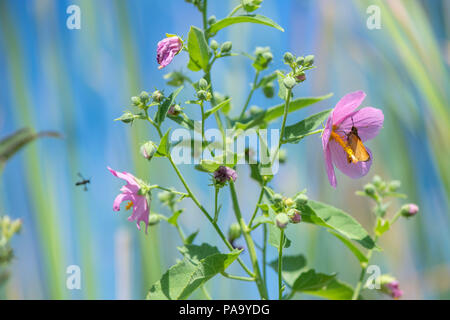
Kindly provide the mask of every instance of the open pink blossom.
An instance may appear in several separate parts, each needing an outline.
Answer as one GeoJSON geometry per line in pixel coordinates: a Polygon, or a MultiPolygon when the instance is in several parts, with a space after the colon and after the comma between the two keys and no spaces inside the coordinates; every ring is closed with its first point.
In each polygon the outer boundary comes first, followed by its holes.
{"type": "Polygon", "coordinates": [[[133,207],[132,215],[128,217],[128,221],[136,221],[137,227],[140,231],[140,222],[143,221],[146,227],[145,231],[147,234],[147,230],[149,221],[149,211],[150,203],[147,202],[147,198],[145,195],[141,195],[139,191],[140,191],[141,187],[136,178],[132,174],[125,172],[118,172],[108,167],[108,170],[115,176],[126,181],[128,183],[120,189],[121,193],[115,198],[113,205],[113,211],[120,211],[120,206],[123,201],[129,201],[126,207],[126,211],[133,207]]]}
{"type": "Polygon", "coordinates": [[[157,46],[157,61],[159,65],[159,69],[163,68],[170,64],[176,54],[180,52],[183,46],[181,39],[177,36],[170,36],[160,41],[157,46]]]}
{"type": "Polygon", "coordinates": [[[346,95],[338,102],[327,121],[325,128],[322,135],[322,142],[324,154],[327,175],[330,183],[333,187],[337,186],[336,177],[334,167],[335,166],[345,174],[351,178],[356,179],[365,176],[368,172],[372,163],[372,152],[367,147],[366,149],[370,157],[367,161],[348,161],[349,157],[355,159],[351,149],[348,144],[348,135],[351,131],[353,126],[357,129],[357,133],[363,143],[377,136],[383,125],[384,120],[384,116],[381,110],[370,107],[365,107],[355,111],[360,106],[366,95],[363,91],[357,91],[346,95]]]}

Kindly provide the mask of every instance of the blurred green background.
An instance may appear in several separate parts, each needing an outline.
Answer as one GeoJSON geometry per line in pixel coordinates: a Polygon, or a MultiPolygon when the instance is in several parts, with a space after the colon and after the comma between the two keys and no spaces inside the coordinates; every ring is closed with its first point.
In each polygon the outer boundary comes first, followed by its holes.
{"type": "MultiPolygon", "coordinates": [[[[35,141],[7,164],[0,185],[0,213],[24,220],[23,232],[13,240],[16,257],[11,267],[12,277],[0,293],[4,299],[142,299],[151,285],[179,256],[175,246],[182,245],[175,230],[164,224],[151,228],[148,236],[126,221],[126,212],[112,213],[112,202],[122,184],[105,169],[107,165],[165,186],[182,188],[165,159],[148,162],[139,156],[138,144],[157,136],[148,126],[137,124],[131,127],[112,121],[130,106],[129,98],[141,91],[167,88],[162,77],[168,71],[186,69],[187,55],[182,53],[163,71],[157,69],[155,44],[169,32],[186,38],[190,25],[202,26],[201,16],[193,6],[181,0],[150,1],[142,0],[0,0],[0,137],[23,127],[60,131],[64,139],[35,141]],[[82,273],[82,290],[67,290],[65,269],[70,265],[79,265],[82,273]],[[70,30],[66,28],[67,8],[71,3],[81,7],[81,30],[70,30]],[[93,180],[88,192],[74,186],[78,172],[93,180]]],[[[374,222],[370,202],[353,194],[376,174],[385,179],[401,179],[403,192],[422,209],[415,219],[399,221],[381,241],[384,252],[375,254],[373,263],[379,265],[383,273],[391,273],[399,279],[406,299],[450,299],[450,237],[449,233],[450,155],[449,63],[450,59],[450,2],[409,0],[376,1],[344,0],[265,0],[258,13],[268,16],[284,27],[285,33],[260,25],[239,24],[220,31],[218,42],[232,40],[235,52],[252,52],[256,46],[270,46],[275,57],[272,69],[283,68],[282,57],[285,50],[299,55],[314,54],[317,68],[308,74],[308,80],[295,91],[295,96],[314,96],[334,92],[332,98],[289,116],[288,123],[296,122],[308,115],[332,107],[345,93],[363,89],[368,95],[362,106],[373,106],[384,110],[385,123],[380,135],[368,144],[375,156],[371,174],[360,180],[352,180],[339,173],[337,190],[329,186],[324,169],[320,137],[313,136],[299,144],[288,146],[288,163],[282,166],[272,183],[273,188],[289,196],[306,187],[310,197],[343,208],[369,229],[374,222]],[[366,25],[368,5],[377,4],[381,10],[381,29],[369,30],[366,25]]],[[[348,250],[325,231],[301,224],[287,231],[294,244],[286,253],[304,253],[310,265],[323,272],[337,272],[340,278],[354,286],[360,273],[358,263],[348,250]]],[[[241,56],[219,60],[213,71],[214,88],[233,97],[234,114],[238,114],[245,100],[254,74],[247,58],[241,56]]],[[[223,279],[219,276],[207,284],[213,298],[257,298],[255,284],[223,279]]],[[[180,219],[188,233],[200,229],[198,240],[222,246],[210,225],[187,199],[182,203],[187,209],[180,219]]],[[[238,168],[239,178],[237,185],[244,217],[248,220],[259,192],[244,166],[238,168]]],[[[194,191],[208,209],[214,206],[206,175],[195,171],[192,166],[182,165],[181,170],[194,185],[194,191]]],[[[222,19],[239,1],[209,0],[209,13],[222,19]]],[[[228,193],[222,192],[223,209],[220,220],[224,230],[233,220],[228,193]]],[[[269,101],[258,91],[251,104],[266,108],[280,103],[278,96],[269,101]]],[[[276,296],[276,276],[269,270],[269,294],[276,296]]],[[[180,102],[190,99],[193,93],[184,89],[180,102]]],[[[152,209],[168,214],[155,200],[152,209]]],[[[199,115],[187,105],[185,110],[194,117],[199,115]]],[[[391,215],[402,203],[393,201],[391,215]]],[[[236,263],[231,268],[236,274],[241,271],[236,263]]],[[[261,243],[261,235],[255,234],[256,243],[261,243]]],[[[200,291],[193,298],[204,298],[200,291]]],[[[268,255],[275,258],[275,248],[268,255]]],[[[192,74],[195,81],[202,75],[192,74]]]]}

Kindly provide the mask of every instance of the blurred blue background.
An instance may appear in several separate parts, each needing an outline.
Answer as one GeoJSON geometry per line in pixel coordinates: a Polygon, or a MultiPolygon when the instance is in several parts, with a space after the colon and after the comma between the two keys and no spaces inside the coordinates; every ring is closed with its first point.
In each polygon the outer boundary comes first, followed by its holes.
{"type": "MultiPolygon", "coordinates": [[[[23,219],[23,232],[12,241],[16,257],[11,267],[12,277],[0,296],[9,299],[142,299],[150,287],[179,256],[176,249],[181,243],[175,230],[164,223],[151,228],[148,237],[126,220],[127,212],[112,213],[112,203],[122,183],[105,169],[108,165],[117,170],[131,172],[154,183],[183,189],[166,160],[157,158],[150,164],[137,153],[139,144],[157,136],[147,125],[135,123],[132,127],[112,121],[130,106],[129,98],[143,90],[167,89],[162,75],[173,70],[186,70],[187,54],[181,53],[167,69],[157,70],[156,45],[168,32],[186,37],[191,25],[202,27],[201,15],[194,6],[181,0],[150,1],[142,0],[71,0],[1,0],[0,8],[0,137],[23,127],[59,131],[65,138],[35,141],[7,164],[0,186],[0,213],[23,219]],[[70,265],[79,265],[82,273],[82,290],[67,290],[65,269],[70,265]],[[66,8],[73,3],[81,7],[81,30],[68,30],[66,8]],[[88,192],[74,186],[78,172],[93,179],[88,192]]],[[[450,159],[449,64],[450,60],[449,21],[450,5],[448,1],[265,0],[258,13],[270,17],[285,29],[284,33],[262,25],[239,24],[221,31],[216,38],[219,42],[232,40],[234,52],[253,52],[256,46],[270,46],[275,57],[271,69],[284,68],[282,57],[286,50],[298,55],[314,54],[318,68],[308,73],[308,80],[295,91],[295,96],[315,96],[333,92],[332,98],[289,116],[290,124],[310,114],[332,107],[345,93],[363,89],[368,95],[362,106],[380,107],[385,115],[384,129],[376,139],[368,143],[375,156],[371,174],[360,180],[352,180],[338,173],[338,189],[330,188],[325,174],[320,139],[315,135],[299,144],[288,146],[288,163],[283,166],[271,184],[274,189],[290,196],[306,187],[311,198],[330,203],[349,212],[369,230],[374,222],[370,202],[353,194],[376,174],[385,179],[402,180],[402,191],[422,209],[415,219],[399,221],[381,241],[384,252],[373,257],[384,273],[391,273],[399,279],[407,299],[450,298],[450,240],[449,229],[450,159]],[[372,4],[381,7],[381,30],[368,30],[366,8],[372,4]]],[[[313,226],[300,224],[289,230],[288,235],[294,243],[287,254],[305,253],[309,265],[323,272],[338,272],[340,278],[354,286],[359,275],[358,263],[341,243],[337,243],[328,233],[313,226]]],[[[254,74],[247,58],[241,56],[218,60],[212,75],[215,89],[233,97],[233,114],[237,115],[246,99],[254,74]]],[[[187,234],[199,229],[198,242],[209,242],[225,250],[209,224],[189,200],[183,200],[186,211],[180,218],[187,234]]],[[[213,298],[257,298],[255,284],[227,280],[219,276],[206,284],[213,298]]],[[[244,216],[248,220],[259,192],[257,185],[249,179],[247,167],[239,167],[238,191],[244,216]]],[[[193,189],[208,209],[213,207],[213,197],[206,176],[187,165],[181,165],[182,174],[195,183],[193,189]]],[[[224,18],[239,1],[209,0],[209,13],[224,18]]],[[[223,207],[220,222],[224,229],[234,222],[228,192],[222,192],[223,207]]],[[[278,97],[268,100],[258,91],[250,103],[265,108],[281,103],[278,97]]],[[[276,298],[276,276],[269,270],[269,293],[276,298]]],[[[191,99],[193,92],[185,89],[179,102],[191,99]]],[[[155,200],[151,209],[168,214],[155,200]]],[[[188,105],[185,110],[196,119],[198,112],[188,105]]],[[[390,215],[402,204],[394,200],[390,215]]],[[[239,265],[233,264],[231,272],[240,273],[239,265]]],[[[189,73],[196,81],[202,74],[189,73]]],[[[260,243],[262,238],[255,232],[255,242],[260,243]]],[[[268,260],[276,257],[272,247],[268,260]]],[[[200,290],[193,298],[204,298],[200,290]]]]}

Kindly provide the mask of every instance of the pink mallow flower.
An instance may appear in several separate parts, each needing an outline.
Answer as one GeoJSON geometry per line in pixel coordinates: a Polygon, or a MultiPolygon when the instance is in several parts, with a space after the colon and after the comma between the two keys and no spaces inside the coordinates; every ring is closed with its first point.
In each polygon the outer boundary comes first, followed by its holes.
{"type": "Polygon", "coordinates": [[[322,142],[324,154],[327,175],[330,183],[333,187],[337,186],[336,177],[334,167],[335,166],[345,174],[351,178],[356,179],[365,176],[368,172],[372,163],[372,154],[369,148],[365,148],[369,156],[366,161],[359,161],[349,143],[349,138],[352,134],[352,127],[355,127],[358,135],[362,142],[369,140],[377,136],[383,125],[384,120],[384,116],[381,110],[371,107],[365,107],[355,111],[360,106],[366,95],[363,91],[357,91],[346,95],[338,102],[328,119],[322,135],[322,142]]]}
{"type": "Polygon", "coordinates": [[[403,292],[399,287],[399,282],[396,280],[394,280],[389,283],[385,284],[385,290],[392,298],[397,299],[398,299],[403,296],[403,292]]]}
{"type": "Polygon", "coordinates": [[[183,48],[183,43],[181,39],[177,36],[170,36],[158,42],[157,49],[157,61],[159,65],[159,69],[163,68],[170,64],[176,54],[177,55],[183,48]]]}
{"type": "Polygon", "coordinates": [[[143,221],[146,227],[145,231],[147,234],[147,230],[149,221],[150,201],[150,197],[147,197],[145,192],[141,192],[142,186],[138,179],[131,174],[126,172],[118,172],[108,167],[108,170],[115,176],[126,181],[128,183],[120,189],[121,193],[115,198],[113,205],[113,211],[120,211],[120,206],[123,201],[129,201],[125,208],[129,210],[132,206],[133,208],[132,216],[128,217],[128,221],[136,221],[137,227],[140,231],[140,222],[143,221]]]}

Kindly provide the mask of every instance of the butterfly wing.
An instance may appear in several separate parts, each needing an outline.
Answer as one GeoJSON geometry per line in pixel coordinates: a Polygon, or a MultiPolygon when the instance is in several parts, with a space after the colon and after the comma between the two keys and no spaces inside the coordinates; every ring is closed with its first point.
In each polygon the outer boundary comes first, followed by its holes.
{"type": "Polygon", "coordinates": [[[348,140],[347,142],[353,153],[357,161],[352,161],[355,162],[366,162],[370,160],[370,156],[358,135],[354,133],[350,133],[348,136],[348,140]]]}

